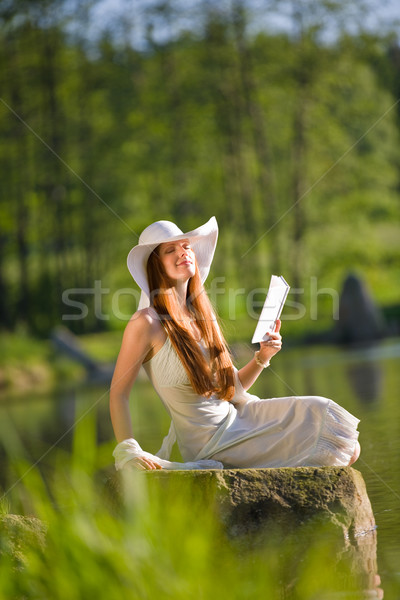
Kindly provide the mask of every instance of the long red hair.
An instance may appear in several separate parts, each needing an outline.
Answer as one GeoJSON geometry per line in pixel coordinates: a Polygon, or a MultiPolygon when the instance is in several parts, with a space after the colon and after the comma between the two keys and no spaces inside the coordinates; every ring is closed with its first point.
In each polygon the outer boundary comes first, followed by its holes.
{"type": "Polygon", "coordinates": [[[215,393],[220,399],[231,400],[234,394],[234,374],[232,362],[228,349],[209,299],[203,286],[196,261],[195,275],[189,279],[188,285],[186,305],[202,334],[202,338],[209,352],[209,361],[205,356],[198,341],[194,339],[191,329],[185,325],[186,316],[179,305],[173,283],[166,274],[162,263],[159,257],[159,246],[149,256],[147,267],[147,273],[150,291],[151,302],[160,317],[168,336],[184,367],[194,390],[200,395],[208,397],[215,393]]]}

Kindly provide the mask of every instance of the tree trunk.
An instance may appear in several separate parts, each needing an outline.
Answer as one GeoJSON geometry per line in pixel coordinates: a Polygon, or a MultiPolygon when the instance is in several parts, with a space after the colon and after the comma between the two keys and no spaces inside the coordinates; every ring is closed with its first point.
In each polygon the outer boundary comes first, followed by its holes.
{"type": "Polygon", "coordinates": [[[267,134],[264,114],[257,99],[258,93],[256,80],[254,75],[252,55],[245,37],[245,9],[242,0],[236,0],[233,7],[236,39],[239,60],[242,89],[245,109],[250,123],[255,153],[257,160],[257,181],[261,203],[262,216],[261,221],[263,225],[262,229],[257,229],[257,237],[270,231],[269,235],[273,252],[271,252],[270,266],[273,271],[280,272],[279,238],[276,234],[275,228],[277,216],[277,203],[272,179],[271,152],[267,134]]]}

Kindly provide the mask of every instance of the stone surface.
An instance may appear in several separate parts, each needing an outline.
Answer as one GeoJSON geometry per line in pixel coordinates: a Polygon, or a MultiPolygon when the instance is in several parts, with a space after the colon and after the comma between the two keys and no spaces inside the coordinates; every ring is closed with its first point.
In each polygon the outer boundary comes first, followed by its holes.
{"type": "Polygon", "coordinates": [[[305,522],[310,519],[327,519],[336,524],[343,532],[344,537],[352,538],[375,528],[375,521],[363,478],[359,472],[352,468],[322,467],[324,468],[304,467],[302,468],[206,470],[192,471],[165,471],[147,472],[147,478],[169,485],[185,481],[196,486],[200,486],[207,495],[211,493],[215,495],[221,516],[232,535],[241,535],[259,531],[261,525],[271,520],[278,522],[287,529],[305,522]]]}
{"type": "MultiPolygon", "coordinates": [[[[142,474],[148,480],[150,493],[154,486],[172,490],[188,490],[200,497],[205,506],[216,509],[228,536],[240,547],[247,550],[261,546],[275,534],[281,539],[285,536],[300,543],[308,536],[322,535],[338,541],[336,563],[352,564],[352,571],[359,577],[366,589],[370,588],[377,572],[375,519],[361,473],[350,467],[343,468],[329,467],[317,468],[299,468],[203,470],[193,471],[147,471],[142,474]]],[[[111,488],[115,494],[121,493],[121,480],[116,473],[111,488]]]]}

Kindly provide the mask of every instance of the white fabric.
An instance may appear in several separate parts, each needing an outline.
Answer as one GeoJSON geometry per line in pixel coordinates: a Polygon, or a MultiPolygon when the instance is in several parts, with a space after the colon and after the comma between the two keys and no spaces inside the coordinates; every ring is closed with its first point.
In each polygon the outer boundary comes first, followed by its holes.
{"type": "Polygon", "coordinates": [[[113,453],[115,460],[115,466],[116,470],[120,470],[127,466],[129,467],[129,462],[134,458],[145,457],[159,464],[163,469],[170,470],[184,470],[207,469],[219,469],[223,468],[222,463],[212,460],[201,460],[183,463],[179,462],[173,462],[166,460],[160,458],[147,452],[143,451],[137,441],[132,438],[130,438],[118,444],[113,453]]]}
{"type": "Polygon", "coordinates": [[[177,438],[173,421],[171,420],[169,431],[167,435],[164,439],[161,447],[156,454],[159,458],[164,459],[169,459],[172,451],[173,446],[175,443],[177,438]]]}
{"type": "Polygon", "coordinates": [[[236,392],[231,403],[214,397],[208,399],[198,395],[194,392],[183,366],[168,337],[164,344],[154,357],[143,365],[154,387],[172,418],[178,444],[184,461],[196,461],[202,459],[212,459],[222,462],[225,467],[343,466],[348,464],[353,454],[358,436],[357,427],[359,420],[332,400],[318,396],[289,397],[262,399],[248,393],[243,388],[235,370],[236,392]]]}

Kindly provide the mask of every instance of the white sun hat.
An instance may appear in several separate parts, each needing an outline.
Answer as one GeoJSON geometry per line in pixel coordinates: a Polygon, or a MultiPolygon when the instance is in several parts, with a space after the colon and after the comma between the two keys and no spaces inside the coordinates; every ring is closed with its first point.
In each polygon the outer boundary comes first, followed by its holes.
{"type": "Polygon", "coordinates": [[[186,233],[182,232],[173,222],[163,220],[155,222],[148,226],[140,235],[138,244],[132,248],[127,257],[127,266],[133,278],[142,290],[138,310],[150,306],[150,293],[147,275],[147,262],[150,255],[156,247],[162,243],[181,240],[182,239],[188,239],[196,257],[201,279],[203,283],[207,278],[215,251],[218,235],[218,225],[215,217],[212,217],[208,222],[194,230],[186,233]]]}

